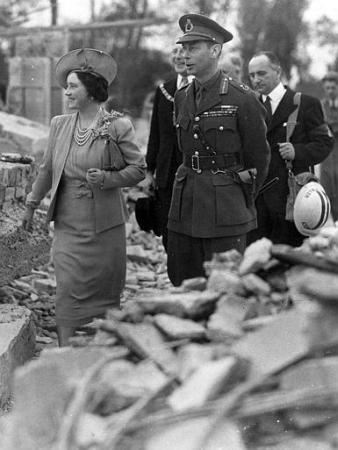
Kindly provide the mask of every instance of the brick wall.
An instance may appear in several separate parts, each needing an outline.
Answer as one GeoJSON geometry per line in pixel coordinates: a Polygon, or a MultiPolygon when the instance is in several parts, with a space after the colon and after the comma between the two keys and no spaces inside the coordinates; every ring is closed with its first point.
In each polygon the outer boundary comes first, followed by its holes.
{"type": "Polygon", "coordinates": [[[45,219],[43,211],[36,212],[35,225],[33,233],[29,233],[23,230],[21,224],[25,209],[24,202],[34,180],[37,174],[37,168],[35,164],[29,164],[2,162],[0,161],[0,269],[0,287],[8,284],[15,279],[30,273],[33,268],[45,263],[49,260],[50,254],[50,238],[48,235],[48,231],[44,226],[45,219]]]}
{"type": "Polygon", "coordinates": [[[37,171],[37,167],[33,164],[27,164],[3,162],[0,161],[0,210],[7,209],[15,202],[23,202],[30,191],[32,183],[36,177],[37,171]]]}

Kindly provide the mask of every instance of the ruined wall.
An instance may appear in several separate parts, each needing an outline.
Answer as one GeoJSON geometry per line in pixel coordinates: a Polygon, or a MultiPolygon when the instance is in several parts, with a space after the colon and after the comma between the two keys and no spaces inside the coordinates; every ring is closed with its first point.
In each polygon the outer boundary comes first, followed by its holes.
{"type": "MultiPolygon", "coordinates": [[[[0,286],[8,284],[14,279],[29,273],[34,266],[48,261],[50,246],[50,239],[47,232],[40,228],[36,230],[31,234],[24,231],[21,226],[21,223],[24,211],[24,202],[27,194],[31,189],[32,183],[37,173],[37,168],[35,164],[10,163],[0,161],[0,286]]],[[[42,212],[37,219],[37,223],[44,223],[44,218],[42,212]]]]}

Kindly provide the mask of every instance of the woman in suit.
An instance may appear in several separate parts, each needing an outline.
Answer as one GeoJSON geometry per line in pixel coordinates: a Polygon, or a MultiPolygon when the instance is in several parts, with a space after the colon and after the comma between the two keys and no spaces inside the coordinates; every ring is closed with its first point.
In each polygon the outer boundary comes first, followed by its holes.
{"type": "Polygon", "coordinates": [[[51,122],[49,141],[37,178],[27,199],[23,227],[29,231],[32,227],[34,210],[47,193],[51,191],[51,201],[47,215],[47,221],[54,221],[54,234],[52,255],[57,283],[56,296],[56,321],[59,345],[67,345],[77,328],[104,314],[108,307],[119,307],[121,293],[125,283],[126,257],[125,224],[127,211],[120,188],[138,184],[145,176],[145,162],[135,142],[134,130],[130,121],[117,112],[108,113],[100,105],[108,98],[108,86],[116,76],[116,63],[109,54],[93,49],[76,49],[60,58],[56,66],[56,78],[65,91],[69,108],[72,113],[54,117],[51,122]]]}

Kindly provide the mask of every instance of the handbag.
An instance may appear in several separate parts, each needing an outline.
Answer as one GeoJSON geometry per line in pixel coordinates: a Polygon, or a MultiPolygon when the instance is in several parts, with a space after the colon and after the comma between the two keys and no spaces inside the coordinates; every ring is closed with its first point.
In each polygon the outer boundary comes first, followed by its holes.
{"type": "Polygon", "coordinates": [[[158,195],[157,190],[155,190],[153,195],[146,197],[140,197],[136,200],[135,209],[135,214],[136,220],[141,230],[148,232],[153,231],[157,237],[163,235],[162,216],[162,203],[158,195]]]}
{"type": "MultiPolygon", "coordinates": [[[[289,191],[287,196],[285,216],[285,220],[293,222],[294,220],[294,204],[298,193],[302,187],[310,181],[314,181],[319,182],[319,180],[315,174],[311,171],[303,172],[296,175],[294,174],[293,169],[292,160],[286,160],[286,166],[288,173],[288,187],[289,191]]],[[[290,139],[297,123],[297,119],[301,98],[301,93],[296,91],[294,98],[294,104],[297,105],[296,109],[291,113],[286,124],[286,142],[290,142],[290,139]]]]}
{"type": "Polygon", "coordinates": [[[109,137],[105,138],[104,159],[103,170],[110,171],[117,171],[121,170],[126,167],[126,163],[123,155],[117,143],[112,136],[111,128],[111,122],[108,126],[109,137]]]}

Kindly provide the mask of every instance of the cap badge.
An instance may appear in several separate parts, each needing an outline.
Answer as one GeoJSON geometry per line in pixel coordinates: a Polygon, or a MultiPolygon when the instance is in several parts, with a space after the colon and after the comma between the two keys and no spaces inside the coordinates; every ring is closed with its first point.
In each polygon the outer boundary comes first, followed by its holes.
{"type": "Polygon", "coordinates": [[[193,30],[193,24],[189,18],[188,18],[185,25],[185,32],[189,32],[193,30]]]}

